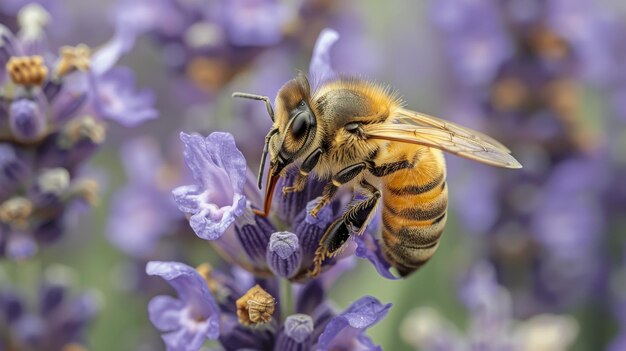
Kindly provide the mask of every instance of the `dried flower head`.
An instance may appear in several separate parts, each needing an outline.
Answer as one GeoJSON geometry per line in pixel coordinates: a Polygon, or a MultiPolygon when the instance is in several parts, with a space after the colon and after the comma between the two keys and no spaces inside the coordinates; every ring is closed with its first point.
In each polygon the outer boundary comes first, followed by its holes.
{"type": "Polygon", "coordinates": [[[90,59],[91,51],[89,47],[83,44],[80,44],[76,46],[65,46],[60,49],[60,57],[55,68],[55,76],[60,77],[64,76],[76,70],[84,71],[88,71],[90,66],[90,59]]]}
{"type": "Polygon", "coordinates": [[[29,87],[42,85],[48,74],[48,70],[44,63],[43,58],[38,55],[31,56],[11,57],[6,64],[6,69],[13,81],[17,84],[29,87]]]}
{"type": "Polygon", "coordinates": [[[0,205],[0,221],[9,224],[17,226],[24,226],[26,222],[31,215],[33,210],[33,206],[32,202],[28,199],[20,196],[16,196],[6,201],[0,205]]]}
{"type": "Polygon", "coordinates": [[[270,322],[275,309],[275,299],[266,291],[257,284],[236,301],[238,321],[245,326],[261,324],[266,324],[270,322]]]}

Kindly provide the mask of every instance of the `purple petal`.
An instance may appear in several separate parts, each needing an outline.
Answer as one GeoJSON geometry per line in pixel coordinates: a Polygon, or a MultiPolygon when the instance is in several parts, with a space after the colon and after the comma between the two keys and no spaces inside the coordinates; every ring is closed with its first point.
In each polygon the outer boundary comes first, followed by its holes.
{"type": "MultiPolygon", "coordinates": [[[[152,261],[147,264],[146,271],[147,275],[156,275],[161,277],[167,281],[177,292],[180,300],[186,307],[181,314],[180,323],[180,328],[204,328],[203,321],[207,323],[206,330],[206,336],[212,339],[216,339],[219,334],[219,310],[217,305],[208,289],[207,283],[199,274],[196,270],[191,267],[181,263],[175,262],[164,262],[152,261]]],[[[165,320],[169,321],[169,318],[156,316],[150,316],[160,323],[165,320]]],[[[159,310],[162,314],[169,313],[176,313],[175,310],[165,310],[161,308],[159,310]]],[[[167,305],[172,308],[176,308],[177,306],[171,304],[167,305]]],[[[162,307],[156,302],[153,306],[162,307]]]]}
{"type": "Polygon", "coordinates": [[[309,68],[309,75],[315,80],[321,82],[332,77],[336,74],[332,68],[330,56],[330,50],[333,45],[339,38],[339,34],[333,29],[326,28],[319,35],[314,48],[309,68]]]}
{"type": "Polygon", "coordinates": [[[333,347],[341,349],[341,346],[352,345],[355,340],[369,349],[376,348],[368,337],[363,334],[366,330],[384,318],[392,304],[382,305],[375,297],[367,296],[358,300],[350,306],[347,310],[330,320],[323,333],[319,336],[318,349],[323,350],[331,350],[333,347]]]}
{"type": "Polygon", "coordinates": [[[205,139],[198,135],[190,135],[182,132],[180,137],[184,144],[184,156],[186,164],[191,171],[196,184],[184,186],[174,189],[173,194],[181,211],[191,214],[190,224],[195,233],[200,237],[206,240],[214,240],[220,237],[236,218],[244,213],[247,198],[243,195],[243,188],[246,181],[247,169],[246,162],[241,152],[237,149],[232,135],[225,133],[213,133],[205,139]]]}
{"type": "MultiPolygon", "coordinates": [[[[239,215],[233,211],[219,211],[215,212],[210,209],[205,209],[200,212],[192,215],[189,222],[191,227],[197,235],[199,237],[206,240],[217,240],[235,220],[235,216],[239,215]]],[[[242,196],[237,196],[233,199],[236,203],[242,196]]],[[[225,207],[219,210],[227,209],[225,207]]]]}
{"type": "Polygon", "coordinates": [[[162,331],[169,331],[179,329],[180,311],[184,308],[184,304],[179,300],[169,296],[157,296],[149,302],[148,308],[150,320],[156,328],[162,331]]]}
{"type": "Polygon", "coordinates": [[[198,324],[197,329],[190,329],[182,328],[176,331],[162,335],[162,338],[167,346],[168,351],[199,351],[206,339],[205,333],[206,331],[206,323],[198,324]]]}
{"type": "Polygon", "coordinates": [[[93,55],[90,60],[90,68],[92,72],[99,76],[110,70],[118,61],[120,57],[131,49],[134,43],[134,39],[127,36],[117,34],[105,44],[97,51],[93,55]]]}
{"type": "Polygon", "coordinates": [[[16,260],[20,260],[27,259],[35,255],[37,251],[37,245],[33,239],[29,234],[21,233],[13,233],[9,235],[6,244],[6,255],[10,258],[16,260]]]}
{"type": "Polygon", "coordinates": [[[6,143],[0,143],[0,189],[0,193],[2,193],[8,189],[12,185],[20,181],[27,173],[27,167],[24,161],[20,156],[12,144],[6,143]]]}
{"type": "Polygon", "coordinates": [[[384,256],[379,243],[373,236],[368,233],[364,233],[363,235],[354,237],[357,244],[356,252],[356,256],[362,259],[366,259],[372,263],[379,274],[384,277],[391,280],[395,280],[400,279],[393,275],[390,271],[391,266],[384,256]]]}
{"type": "Polygon", "coordinates": [[[187,185],[183,186],[180,186],[176,188],[171,192],[177,205],[180,211],[186,213],[195,213],[199,212],[202,208],[198,204],[203,200],[199,197],[202,195],[201,190],[197,185],[187,185]]]}
{"type": "Polygon", "coordinates": [[[0,65],[3,69],[0,72],[0,84],[4,83],[5,78],[7,77],[7,73],[5,68],[8,60],[13,56],[20,56],[21,51],[18,45],[17,40],[11,30],[4,26],[5,25],[0,24],[0,65]]]}
{"type": "Polygon", "coordinates": [[[132,127],[140,124],[147,120],[153,119],[158,117],[158,111],[154,108],[155,98],[153,92],[149,91],[135,92],[135,80],[134,73],[130,69],[123,67],[116,67],[99,76],[90,72],[90,82],[93,93],[93,104],[95,109],[101,116],[115,121],[127,127],[132,127]]]}

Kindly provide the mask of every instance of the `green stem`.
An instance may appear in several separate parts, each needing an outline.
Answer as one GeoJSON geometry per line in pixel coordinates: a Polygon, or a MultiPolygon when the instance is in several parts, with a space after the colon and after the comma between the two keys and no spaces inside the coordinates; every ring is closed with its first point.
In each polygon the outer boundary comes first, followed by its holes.
{"type": "Polygon", "coordinates": [[[282,317],[283,322],[289,315],[293,314],[293,293],[291,283],[288,279],[280,279],[280,299],[279,301],[281,309],[282,317]]]}

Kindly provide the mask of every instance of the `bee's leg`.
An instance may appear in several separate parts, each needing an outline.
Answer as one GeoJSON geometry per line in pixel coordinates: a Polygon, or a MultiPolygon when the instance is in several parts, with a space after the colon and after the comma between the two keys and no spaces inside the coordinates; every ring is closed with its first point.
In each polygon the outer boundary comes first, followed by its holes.
{"type": "Polygon", "coordinates": [[[306,157],[301,166],[299,170],[299,174],[297,175],[293,185],[287,187],[283,187],[282,191],[284,196],[292,192],[299,192],[303,190],[306,184],[307,179],[309,174],[317,164],[319,160],[323,150],[321,148],[317,148],[306,157]]]}
{"type": "Polygon", "coordinates": [[[361,187],[367,190],[371,195],[363,200],[350,205],[342,217],[343,221],[350,224],[358,235],[362,234],[374,216],[376,212],[375,210],[380,200],[381,196],[381,191],[364,179],[360,183],[361,187]]]}
{"type": "Polygon", "coordinates": [[[342,249],[353,231],[361,235],[374,216],[376,208],[381,198],[381,191],[363,179],[360,184],[365,189],[369,191],[371,195],[365,199],[352,203],[341,217],[336,220],[330,225],[321,239],[313,260],[314,266],[309,276],[315,277],[320,273],[322,264],[325,259],[336,256],[342,249]]]}
{"type": "Polygon", "coordinates": [[[362,162],[362,163],[355,164],[347,167],[337,173],[332,179],[331,183],[327,184],[324,189],[320,201],[316,205],[309,213],[311,216],[316,217],[319,211],[331,201],[335,194],[338,188],[342,185],[350,181],[360,174],[367,167],[366,163],[362,162]]]}
{"type": "Polygon", "coordinates": [[[384,164],[377,166],[372,162],[370,164],[369,170],[371,174],[377,177],[383,177],[390,174],[400,170],[413,167],[417,160],[414,158],[411,163],[407,160],[403,160],[384,164]]]}

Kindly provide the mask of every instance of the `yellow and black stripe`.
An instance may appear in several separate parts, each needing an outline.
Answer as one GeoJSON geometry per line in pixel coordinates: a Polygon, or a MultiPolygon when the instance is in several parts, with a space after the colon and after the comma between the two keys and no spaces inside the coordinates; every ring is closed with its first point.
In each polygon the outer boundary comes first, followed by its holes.
{"type": "Polygon", "coordinates": [[[418,159],[413,167],[399,170],[384,177],[383,202],[383,231],[382,236],[383,246],[386,256],[402,276],[407,276],[419,268],[429,260],[436,250],[446,222],[448,199],[448,193],[445,178],[445,163],[431,161],[437,161],[442,157],[437,150],[429,150],[418,159]]]}

